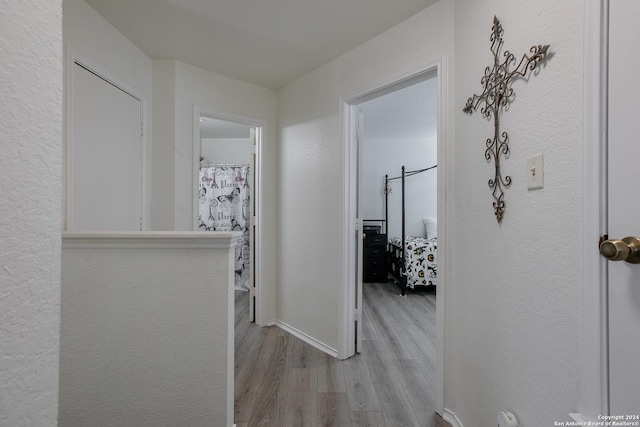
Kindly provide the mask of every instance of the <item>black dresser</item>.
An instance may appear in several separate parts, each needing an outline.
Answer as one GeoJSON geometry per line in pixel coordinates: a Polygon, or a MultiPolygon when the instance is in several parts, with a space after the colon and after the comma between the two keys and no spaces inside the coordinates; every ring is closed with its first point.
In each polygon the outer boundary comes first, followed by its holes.
{"type": "Polygon", "coordinates": [[[387,235],[365,228],[365,235],[363,243],[363,282],[387,282],[387,254],[386,250],[387,240],[387,235]]]}

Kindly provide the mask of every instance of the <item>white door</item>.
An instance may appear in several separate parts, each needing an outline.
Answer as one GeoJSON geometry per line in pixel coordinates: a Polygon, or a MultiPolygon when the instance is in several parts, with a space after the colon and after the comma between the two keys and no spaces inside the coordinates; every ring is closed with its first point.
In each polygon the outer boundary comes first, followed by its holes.
{"type": "Polygon", "coordinates": [[[363,142],[364,116],[362,108],[358,106],[355,119],[356,139],[356,155],[357,159],[356,178],[356,217],[356,257],[357,261],[356,276],[356,294],[355,299],[356,305],[355,309],[356,329],[356,339],[355,352],[360,353],[362,349],[363,319],[363,244],[364,237],[363,230],[362,184],[363,174],[363,142]]]}
{"type": "Polygon", "coordinates": [[[250,271],[249,290],[250,294],[249,301],[249,320],[255,323],[256,278],[255,276],[256,252],[256,239],[257,233],[256,210],[257,206],[256,195],[257,194],[256,187],[258,172],[256,168],[257,162],[257,143],[256,128],[250,128],[251,149],[249,174],[250,184],[250,222],[249,226],[250,242],[250,258],[249,273],[250,271]]]}
{"type": "MultiPolygon", "coordinates": [[[[609,45],[609,101],[608,120],[609,126],[608,149],[608,235],[610,239],[620,239],[627,236],[640,236],[640,125],[640,113],[635,105],[640,96],[640,9],[638,0],[612,0],[610,4],[609,45]]],[[[632,264],[622,261],[617,262],[609,261],[608,266],[609,310],[609,377],[610,411],[611,415],[640,415],[640,292],[640,264],[632,264]]]]}
{"type": "Polygon", "coordinates": [[[74,61],[72,72],[71,104],[67,172],[67,230],[142,230],[142,104],[140,100],[74,61]]]}

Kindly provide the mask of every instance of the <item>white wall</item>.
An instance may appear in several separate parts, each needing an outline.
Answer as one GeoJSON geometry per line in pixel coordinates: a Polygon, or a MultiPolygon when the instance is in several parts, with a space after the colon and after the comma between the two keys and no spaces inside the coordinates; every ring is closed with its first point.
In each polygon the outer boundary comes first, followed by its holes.
{"type": "Polygon", "coordinates": [[[151,184],[151,230],[173,230],[175,226],[175,159],[174,155],[175,149],[175,109],[175,62],[171,60],[157,60],[152,62],[153,76],[153,101],[152,110],[153,138],[151,160],[151,166],[153,178],[151,184]]]}
{"type": "MultiPolygon", "coordinates": [[[[275,182],[275,167],[273,167],[275,159],[275,130],[276,98],[273,91],[216,74],[200,68],[176,61],[176,96],[175,113],[176,133],[175,164],[176,212],[175,230],[192,230],[193,188],[193,165],[192,161],[193,139],[193,104],[228,113],[241,115],[266,121],[268,123],[264,139],[265,187],[269,193],[264,196],[270,196],[275,187],[269,184],[275,182]]],[[[275,205],[268,207],[265,219],[275,218],[275,205]]]]}
{"type": "Polygon", "coordinates": [[[497,411],[510,410],[519,418],[521,426],[544,426],[567,419],[567,413],[579,411],[580,384],[582,253],[582,26],[583,6],[580,0],[556,1],[456,0],[456,105],[455,223],[454,262],[455,282],[447,294],[451,328],[447,335],[446,404],[466,426],[495,425],[497,411]],[[485,140],[493,135],[493,124],[476,113],[469,117],[461,111],[468,97],[482,90],[480,80],[486,67],[494,61],[489,49],[494,13],[501,20],[504,30],[504,48],[518,55],[527,52],[533,44],[549,44],[552,57],[529,81],[516,81],[513,86],[516,96],[509,110],[501,116],[501,131],[509,132],[511,155],[501,163],[503,174],[512,175],[513,183],[506,193],[506,212],[501,225],[497,224],[493,213],[491,192],[486,183],[493,175],[493,166],[484,160],[485,140]],[[545,189],[529,192],[526,187],[526,157],[544,152],[545,189]]]}
{"type": "Polygon", "coordinates": [[[276,143],[276,96],[275,92],[177,61],[153,61],[154,77],[154,135],[161,135],[158,144],[154,138],[153,157],[154,181],[156,176],[164,182],[171,180],[166,186],[156,185],[153,189],[152,197],[156,207],[163,207],[152,213],[156,218],[155,224],[173,230],[193,230],[194,191],[193,148],[194,105],[228,114],[256,119],[266,123],[263,133],[262,157],[263,161],[262,190],[262,243],[262,259],[260,277],[263,288],[262,322],[267,322],[275,316],[276,263],[277,253],[273,249],[276,243],[276,223],[277,197],[276,178],[277,172],[276,143]],[[174,102],[171,106],[159,103],[174,102]]]}
{"type": "MultiPolygon", "coordinates": [[[[401,175],[401,169],[404,165],[407,171],[418,170],[437,165],[437,153],[438,95],[437,78],[433,77],[359,104],[363,114],[364,127],[362,200],[363,206],[363,218],[380,219],[385,218],[384,176],[396,177],[401,175]]],[[[437,218],[437,169],[406,178],[405,195],[405,209],[406,235],[425,236],[422,218],[437,218]]],[[[389,236],[402,236],[402,185],[400,179],[391,181],[392,190],[388,198],[389,221],[387,231],[389,236]]]]}
{"type": "Polygon", "coordinates": [[[191,230],[193,203],[193,109],[195,105],[266,121],[267,125],[263,132],[263,195],[265,202],[262,213],[263,243],[266,248],[261,277],[265,286],[265,316],[271,319],[275,314],[276,252],[267,249],[276,245],[276,143],[275,132],[276,96],[273,91],[249,84],[173,60],[151,60],[82,0],[64,0],[64,39],[67,44],[99,66],[137,90],[149,101],[147,116],[147,141],[151,141],[148,177],[150,216],[149,222],[151,230],[191,230]]]}
{"type": "Polygon", "coordinates": [[[149,101],[151,101],[152,87],[152,62],[144,53],[105,20],[83,0],[63,0],[63,33],[65,46],[69,46],[136,90],[149,101]]]}
{"type": "MultiPolygon", "coordinates": [[[[72,51],[65,50],[66,55],[78,55],[83,62],[87,60],[89,66],[133,93],[143,101],[144,138],[147,145],[147,151],[143,157],[143,162],[150,164],[147,160],[150,156],[152,136],[151,114],[150,110],[152,99],[152,62],[146,55],[112,26],[83,0],[63,0],[63,37],[65,48],[72,51]]],[[[152,227],[154,220],[152,212],[148,207],[151,202],[151,168],[148,167],[144,179],[145,186],[143,195],[145,199],[143,216],[146,228],[152,227]]],[[[79,164],[86,163],[83,159],[74,158],[74,163],[79,164]]]]}
{"type": "Polygon", "coordinates": [[[0,19],[0,150],[0,262],[0,346],[2,353],[0,364],[0,426],[53,426],[57,423],[60,289],[60,253],[62,161],[62,8],[60,0],[43,2],[18,0],[2,0],[0,19]]]}
{"type": "MultiPolygon", "coordinates": [[[[547,425],[578,409],[581,281],[581,250],[567,253],[567,241],[580,249],[582,125],[581,58],[582,2],[481,0],[456,0],[448,0],[443,0],[394,28],[282,89],[278,94],[279,146],[275,146],[275,126],[268,128],[265,155],[267,199],[277,199],[280,212],[277,218],[275,200],[265,211],[267,246],[275,249],[266,261],[267,279],[275,291],[276,272],[279,268],[277,318],[330,347],[338,346],[341,249],[341,174],[342,139],[339,109],[339,98],[363,91],[413,72],[445,53],[451,71],[456,57],[456,91],[449,87],[449,124],[449,162],[456,162],[447,202],[456,210],[448,233],[452,242],[463,236],[465,244],[454,244],[448,272],[445,404],[466,426],[495,424],[496,411],[508,409],[517,414],[523,426],[547,425]],[[468,96],[480,91],[480,76],[490,62],[489,35],[494,13],[505,24],[505,48],[520,54],[536,43],[550,43],[554,55],[536,77],[515,83],[516,101],[501,123],[511,136],[512,152],[503,170],[515,181],[506,194],[507,208],[502,225],[495,224],[487,181],[493,172],[483,157],[485,139],[491,135],[492,125],[475,114],[469,118],[460,111],[468,96]],[[533,192],[525,190],[525,157],[540,152],[545,154],[545,189],[533,192]]],[[[157,83],[166,83],[167,99],[174,99],[175,120],[166,117],[169,140],[159,157],[175,169],[166,171],[174,180],[168,187],[170,210],[160,222],[176,229],[190,229],[192,111],[193,103],[275,122],[274,93],[174,61],[162,62],[164,73],[157,83]]],[[[110,41],[78,33],[76,48],[89,56],[82,43],[100,43],[95,50],[105,56],[114,50],[110,41]]],[[[55,248],[33,262],[55,270],[55,248]]],[[[126,80],[127,61],[115,59],[113,72],[126,80]]],[[[17,15],[39,18],[41,9],[22,10],[14,0],[17,15]]],[[[16,77],[29,78],[27,69],[34,60],[28,57],[16,77]]],[[[65,21],[76,12],[67,12],[67,2],[85,4],[79,0],[65,0],[65,21]]],[[[48,66],[46,82],[51,82],[57,68],[48,66]]],[[[56,85],[46,84],[43,93],[55,92],[56,85]]],[[[49,186],[45,201],[57,194],[49,186]]],[[[48,37],[56,32],[43,25],[48,37]]],[[[13,283],[24,283],[23,277],[19,274],[13,283]]],[[[86,26],[103,26],[98,19],[86,26]]],[[[5,168],[12,177],[23,175],[5,168]]],[[[275,314],[275,298],[269,302],[275,314]]],[[[9,211],[25,209],[11,205],[9,211]]],[[[155,75],[159,60],[153,66],[155,75]]]]}
{"type": "Polygon", "coordinates": [[[340,301],[342,286],[343,241],[342,218],[342,193],[344,177],[342,173],[342,134],[340,110],[340,99],[390,83],[395,80],[423,69],[446,54],[453,53],[453,2],[444,0],[346,54],[283,88],[278,92],[279,148],[279,243],[278,318],[285,324],[315,339],[328,348],[337,349],[339,338],[340,301]]]}
{"type": "MultiPolygon", "coordinates": [[[[249,164],[251,155],[251,140],[248,138],[201,138],[201,156],[205,158],[201,164],[216,163],[245,164],[249,164]]],[[[249,127],[246,132],[249,133],[249,127]]]]}
{"type": "Polygon", "coordinates": [[[60,355],[60,410],[59,421],[61,426],[228,426],[233,426],[234,374],[233,352],[234,298],[233,292],[235,245],[241,233],[218,233],[135,232],[124,234],[73,233],[63,236],[62,265],[62,297],[60,355]]]}
{"type": "MultiPolygon", "coordinates": [[[[370,139],[365,136],[364,145],[364,164],[362,189],[363,193],[363,219],[385,219],[385,210],[384,177],[387,173],[390,178],[400,176],[402,166],[406,166],[406,171],[417,170],[437,164],[437,149],[436,128],[431,139],[370,139]]],[[[406,235],[426,237],[422,218],[437,218],[437,170],[433,169],[407,178],[405,188],[405,209],[406,235]]],[[[387,227],[389,237],[401,236],[402,212],[402,188],[401,179],[391,181],[391,191],[388,198],[389,223],[387,227]]]]}

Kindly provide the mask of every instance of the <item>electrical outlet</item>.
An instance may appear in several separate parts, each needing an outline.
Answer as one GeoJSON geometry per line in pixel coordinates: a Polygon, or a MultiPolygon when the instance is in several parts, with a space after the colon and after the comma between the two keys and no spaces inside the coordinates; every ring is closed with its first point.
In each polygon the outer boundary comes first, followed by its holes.
{"type": "Polygon", "coordinates": [[[532,156],[527,159],[527,187],[529,190],[540,189],[544,188],[544,177],[543,158],[543,154],[542,153],[532,156]]]}
{"type": "Polygon", "coordinates": [[[519,427],[518,421],[517,419],[511,412],[507,411],[501,411],[498,415],[498,427],[519,427]]]}

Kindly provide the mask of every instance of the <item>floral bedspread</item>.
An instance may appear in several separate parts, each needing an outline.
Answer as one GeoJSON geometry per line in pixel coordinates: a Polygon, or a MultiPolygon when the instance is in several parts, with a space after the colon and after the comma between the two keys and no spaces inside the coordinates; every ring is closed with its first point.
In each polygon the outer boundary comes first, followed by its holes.
{"type": "MultiPolygon", "coordinates": [[[[437,257],[436,259],[437,245],[437,239],[428,239],[420,237],[407,236],[405,239],[405,268],[407,276],[407,286],[411,288],[418,286],[436,285],[437,257]]],[[[401,247],[401,238],[397,237],[392,237],[390,242],[398,257],[401,257],[400,249],[401,247]]]]}

